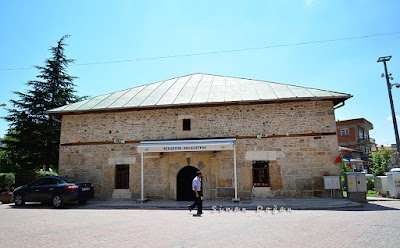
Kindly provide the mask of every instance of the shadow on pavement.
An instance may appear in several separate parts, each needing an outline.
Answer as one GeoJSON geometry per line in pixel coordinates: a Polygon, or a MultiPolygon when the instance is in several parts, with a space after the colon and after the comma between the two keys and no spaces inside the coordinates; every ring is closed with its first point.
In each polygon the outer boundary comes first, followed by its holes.
{"type": "MultiPolygon", "coordinates": [[[[15,206],[15,204],[13,203],[7,204],[3,204],[3,206],[7,206],[8,209],[30,209],[34,210],[49,209],[59,210],[55,208],[50,204],[48,204],[37,202],[33,202],[31,203],[27,203],[21,206],[15,206]]],[[[71,204],[66,204],[65,207],[59,209],[79,209],[79,207],[83,207],[81,205],[77,204],[69,203],[71,204]]]]}
{"type": "Polygon", "coordinates": [[[367,202],[369,203],[363,203],[363,207],[343,208],[333,209],[331,210],[338,211],[384,211],[391,210],[391,211],[395,210],[399,211],[400,209],[400,205],[398,206],[399,208],[392,207],[380,205],[375,203],[367,202]]]}
{"type": "MultiPolygon", "coordinates": [[[[100,206],[95,203],[88,203],[84,205],[80,205],[77,203],[71,203],[65,204],[65,206],[61,208],[55,209],[52,205],[38,202],[32,203],[27,203],[21,206],[17,206],[13,203],[7,204],[1,204],[8,209],[12,209],[17,210],[19,209],[40,210],[46,209],[51,210],[104,210],[183,210],[188,211],[188,208],[176,207],[167,207],[163,206],[163,207],[148,206],[144,207],[130,206],[117,206],[119,205],[111,206],[100,206]]],[[[205,210],[211,210],[211,208],[202,208],[205,210]]],[[[195,214],[196,209],[191,211],[195,214]]]]}

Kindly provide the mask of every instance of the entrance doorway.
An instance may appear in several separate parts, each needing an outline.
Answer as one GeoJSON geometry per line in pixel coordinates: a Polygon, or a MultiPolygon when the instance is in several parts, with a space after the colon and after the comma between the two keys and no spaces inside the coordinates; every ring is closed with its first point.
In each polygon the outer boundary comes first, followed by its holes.
{"type": "Polygon", "coordinates": [[[122,164],[120,165],[116,165],[115,170],[115,189],[129,189],[129,165],[127,164],[122,164]]]}
{"type": "Polygon", "coordinates": [[[186,166],[179,171],[177,175],[177,200],[180,201],[194,201],[194,194],[192,190],[192,180],[196,177],[196,173],[198,169],[192,166],[186,166]]]}

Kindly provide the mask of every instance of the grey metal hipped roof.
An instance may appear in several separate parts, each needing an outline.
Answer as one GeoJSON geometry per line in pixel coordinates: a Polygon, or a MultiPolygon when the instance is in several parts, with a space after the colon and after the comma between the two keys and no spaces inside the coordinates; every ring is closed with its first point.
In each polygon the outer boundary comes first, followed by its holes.
{"type": "Polygon", "coordinates": [[[103,111],[108,111],[128,109],[157,108],[219,104],[261,103],[285,101],[300,100],[332,100],[335,106],[353,96],[347,94],[324,90],[258,80],[239,78],[198,73],[170,79],[150,84],[140,86],[100,96],[47,111],[48,114],[60,114],[103,111]]]}

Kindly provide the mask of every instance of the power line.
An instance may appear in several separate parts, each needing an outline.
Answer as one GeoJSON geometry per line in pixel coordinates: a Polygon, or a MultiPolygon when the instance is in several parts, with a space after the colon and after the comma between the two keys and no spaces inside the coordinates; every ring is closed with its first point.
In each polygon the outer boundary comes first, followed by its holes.
{"type": "Polygon", "coordinates": [[[376,137],[380,135],[382,133],[387,130],[387,126],[392,123],[389,122],[388,120],[384,125],[384,126],[377,130],[374,130],[374,137],[376,137]]]}
{"type": "MultiPolygon", "coordinates": [[[[372,34],[368,35],[356,36],[337,38],[332,39],[318,40],[303,42],[291,43],[272,45],[260,47],[245,48],[228,50],[223,50],[213,51],[194,53],[182,54],[151,57],[136,58],[123,60],[101,61],[96,62],[82,63],[71,65],[69,66],[82,66],[95,65],[106,64],[123,63],[130,62],[145,61],[167,59],[176,58],[189,57],[209,55],[217,54],[232,53],[248,51],[261,50],[276,48],[285,47],[298,46],[315,44],[322,43],[328,43],[349,40],[362,39],[383,36],[395,35],[400,34],[400,32],[391,32],[389,33],[372,34]]],[[[35,68],[33,67],[21,67],[19,68],[10,68],[0,69],[0,71],[27,70],[35,68]]]]}

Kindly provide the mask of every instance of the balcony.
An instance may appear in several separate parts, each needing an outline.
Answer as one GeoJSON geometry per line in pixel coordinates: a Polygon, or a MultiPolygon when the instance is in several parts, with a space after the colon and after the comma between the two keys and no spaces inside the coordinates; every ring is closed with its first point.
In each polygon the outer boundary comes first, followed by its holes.
{"type": "Polygon", "coordinates": [[[361,144],[366,145],[370,145],[375,144],[375,139],[372,138],[358,137],[358,143],[361,144]]]}

